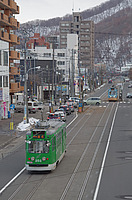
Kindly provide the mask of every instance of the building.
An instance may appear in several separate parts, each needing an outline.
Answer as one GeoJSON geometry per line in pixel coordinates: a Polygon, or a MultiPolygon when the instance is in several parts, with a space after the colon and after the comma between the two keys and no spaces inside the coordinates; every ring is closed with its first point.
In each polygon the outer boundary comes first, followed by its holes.
{"type": "Polygon", "coordinates": [[[7,118],[7,113],[9,110],[9,103],[12,103],[13,95],[16,91],[17,92],[21,91],[19,78],[20,74],[19,65],[14,61],[20,59],[20,53],[16,52],[15,47],[15,45],[21,44],[19,39],[15,33],[15,30],[19,28],[20,26],[19,22],[15,19],[15,14],[19,14],[19,7],[15,1],[13,0],[1,0],[0,3],[0,99],[2,118],[7,118]],[[10,97],[9,99],[9,95],[10,93],[10,97]]]}
{"type": "Polygon", "coordinates": [[[38,33],[34,33],[34,36],[29,38],[31,39],[26,43],[27,49],[34,49],[36,45],[37,46],[42,46],[47,48],[48,50],[50,47],[50,45],[48,41],[47,43],[44,36],[41,36],[41,38],[39,33],[38,33]]]}
{"type": "Polygon", "coordinates": [[[7,118],[7,113],[9,109],[9,43],[5,41],[0,40],[0,119],[5,118],[7,118]]]}
{"type": "Polygon", "coordinates": [[[67,47],[67,34],[77,34],[78,36],[78,56],[79,62],[78,62],[80,70],[80,73],[85,75],[87,70],[87,73],[92,74],[93,69],[94,65],[94,25],[93,21],[83,20],[81,16],[80,12],[73,12],[72,21],[61,21],[60,24],[60,48],[62,48],[62,49],[67,47]]]}
{"type": "MultiPolygon", "coordinates": [[[[35,48],[29,49],[27,53],[26,64],[27,62],[27,70],[31,68],[33,68],[32,72],[33,76],[32,80],[34,81],[35,77],[34,72],[34,68],[37,66],[41,66],[40,79],[38,80],[41,82],[36,84],[39,86],[43,86],[44,94],[44,98],[49,98],[50,95],[47,95],[49,89],[49,91],[54,90],[54,95],[55,97],[61,93],[63,94],[61,95],[68,95],[69,93],[69,89],[72,94],[73,97],[78,90],[77,82],[78,76],[78,38],[76,34],[70,34],[68,37],[67,48],[65,49],[54,49],[52,45],[52,49],[48,49],[45,47],[36,45],[35,48]],[[54,87],[52,90],[52,83],[54,87]]],[[[24,55],[21,54],[21,65],[24,65],[24,55]]],[[[33,86],[36,94],[38,95],[38,93],[36,92],[36,86],[33,86]]],[[[21,74],[21,80],[23,80],[23,74],[21,74]]],[[[38,90],[37,91],[41,91],[40,94],[42,94],[42,89],[38,90]]],[[[39,97],[40,100],[43,97],[39,97]]]]}

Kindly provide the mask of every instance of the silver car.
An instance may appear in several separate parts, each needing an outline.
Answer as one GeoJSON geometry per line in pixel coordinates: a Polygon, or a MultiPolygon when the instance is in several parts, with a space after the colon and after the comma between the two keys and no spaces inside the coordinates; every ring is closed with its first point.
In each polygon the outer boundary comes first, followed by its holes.
{"type": "Polygon", "coordinates": [[[101,99],[98,97],[89,97],[88,99],[84,100],[83,99],[84,105],[100,105],[101,103],[101,99]]]}

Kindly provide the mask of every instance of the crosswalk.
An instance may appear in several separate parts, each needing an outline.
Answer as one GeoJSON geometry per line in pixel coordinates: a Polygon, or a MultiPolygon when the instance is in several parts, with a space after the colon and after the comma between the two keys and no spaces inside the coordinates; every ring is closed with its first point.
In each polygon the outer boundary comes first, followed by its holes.
{"type": "MultiPolygon", "coordinates": [[[[119,104],[131,104],[132,102],[128,101],[123,101],[119,102],[119,104]]],[[[106,102],[102,102],[102,104],[107,104],[111,102],[108,101],[104,101],[106,102]]]]}
{"type": "MultiPolygon", "coordinates": [[[[120,101],[119,103],[119,107],[125,108],[128,107],[126,108],[131,107],[132,107],[132,102],[128,101],[120,101]]],[[[103,108],[107,107],[107,105],[111,102],[108,101],[104,101],[106,102],[102,102],[99,107],[101,108],[105,107],[103,108]]]]}

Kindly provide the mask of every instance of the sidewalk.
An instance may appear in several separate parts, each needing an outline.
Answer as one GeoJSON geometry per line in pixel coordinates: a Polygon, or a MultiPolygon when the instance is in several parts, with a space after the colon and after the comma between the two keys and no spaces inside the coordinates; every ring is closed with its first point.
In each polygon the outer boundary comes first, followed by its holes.
{"type": "MultiPolygon", "coordinates": [[[[23,120],[24,114],[22,113],[14,113],[14,116],[10,118],[6,119],[4,119],[0,120],[0,159],[5,156],[3,155],[8,153],[7,152],[7,151],[11,152],[14,148],[18,148],[18,146],[19,146],[24,142],[25,138],[26,131],[20,132],[21,131],[16,131],[16,129],[19,123],[21,123],[23,120]],[[13,122],[14,127],[13,125],[14,130],[10,130],[10,122],[13,122]]],[[[34,114],[29,114],[29,118],[32,117],[37,119],[41,119],[41,111],[39,111],[34,114]]],[[[49,111],[49,107],[50,106],[46,105],[44,107],[44,114],[43,112],[44,120],[48,119],[47,118],[47,114],[45,114],[49,111]]],[[[54,106],[54,110],[55,109],[59,106],[54,106]]]]}

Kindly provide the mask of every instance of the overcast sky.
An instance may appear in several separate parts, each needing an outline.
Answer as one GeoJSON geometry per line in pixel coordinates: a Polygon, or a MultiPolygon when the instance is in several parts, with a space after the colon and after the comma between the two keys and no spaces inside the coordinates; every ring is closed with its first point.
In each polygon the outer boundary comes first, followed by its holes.
{"type": "Polygon", "coordinates": [[[19,5],[20,9],[20,13],[19,15],[15,15],[19,22],[22,23],[37,19],[45,20],[56,17],[61,17],[67,14],[72,14],[72,10],[74,7],[74,11],[83,11],[90,8],[94,7],[101,4],[102,3],[106,2],[108,0],[64,0],[66,1],[62,0],[15,0],[18,5],[19,5]]]}

